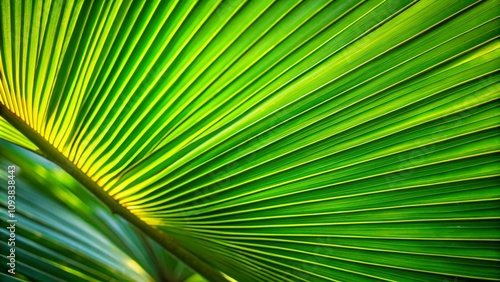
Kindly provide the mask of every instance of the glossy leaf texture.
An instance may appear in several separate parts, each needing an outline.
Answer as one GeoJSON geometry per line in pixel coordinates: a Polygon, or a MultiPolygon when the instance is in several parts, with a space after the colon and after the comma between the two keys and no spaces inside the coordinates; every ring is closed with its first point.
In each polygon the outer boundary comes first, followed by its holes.
{"type": "MultiPolygon", "coordinates": [[[[108,209],[59,167],[37,156],[4,141],[0,141],[0,163],[2,167],[15,166],[15,173],[9,174],[3,169],[0,177],[2,194],[7,195],[7,180],[14,180],[15,193],[15,241],[2,240],[1,247],[3,261],[11,248],[15,249],[16,266],[15,270],[18,281],[179,281],[186,281],[195,275],[155,243],[122,219],[110,213],[108,209]],[[6,245],[13,241],[15,245],[6,245]]],[[[8,201],[2,196],[0,204],[2,214],[7,214],[8,201]]],[[[11,281],[12,277],[2,264],[2,281],[11,281]]],[[[9,230],[3,227],[0,232],[3,238],[9,238],[9,230]]],[[[10,226],[3,216],[1,220],[3,226],[10,226]]]]}
{"type": "Polygon", "coordinates": [[[14,127],[10,124],[4,119],[0,117],[0,133],[1,139],[3,139],[12,143],[14,143],[27,149],[34,152],[41,153],[41,151],[27,138],[14,127]]]}
{"type": "Polygon", "coordinates": [[[121,204],[144,221],[165,231],[191,252],[238,281],[441,281],[457,279],[500,279],[499,139],[499,1],[164,1],[1,1],[1,102],[121,204]]]}

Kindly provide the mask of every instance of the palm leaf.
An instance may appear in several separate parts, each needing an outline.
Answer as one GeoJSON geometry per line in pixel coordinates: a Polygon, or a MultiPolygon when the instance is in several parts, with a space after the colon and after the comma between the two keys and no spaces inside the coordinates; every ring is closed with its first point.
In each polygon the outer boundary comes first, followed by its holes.
{"type": "Polygon", "coordinates": [[[41,153],[35,145],[27,138],[23,135],[4,119],[0,117],[0,135],[3,139],[12,143],[15,143],[21,146],[34,152],[41,153]]]}
{"type": "MultiPolygon", "coordinates": [[[[163,250],[154,242],[143,235],[122,219],[111,214],[106,207],[61,169],[41,158],[0,141],[0,164],[4,167],[16,164],[17,171],[15,180],[17,192],[16,199],[17,210],[16,241],[15,249],[16,271],[23,280],[36,281],[166,281],[187,281],[193,274],[186,268],[163,250]],[[58,179],[57,186],[51,180],[58,179]]],[[[10,254],[9,249],[14,246],[7,246],[7,241],[2,241],[2,254],[10,254]]],[[[7,214],[7,201],[1,198],[2,214],[7,214]]],[[[8,173],[1,173],[0,180],[4,183],[8,183],[8,173]]],[[[0,232],[8,238],[8,230],[4,228],[0,232]]],[[[7,194],[7,187],[2,185],[2,192],[7,194]]],[[[3,217],[1,222],[6,226],[10,226],[3,217]]]]}
{"type": "MultiPolygon", "coordinates": [[[[2,1],[0,114],[45,154],[60,165],[108,205],[209,279],[224,280],[212,267],[240,281],[334,281],[395,280],[442,281],[449,278],[500,279],[498,184],[499,121],[499,1],[182,1],[178,2],[2,1]]],[[[13,140],[29,148],[25,139],[13,140]]],[[[2,139],[9,135],[8,130],[0,130],[2,139]]]]}

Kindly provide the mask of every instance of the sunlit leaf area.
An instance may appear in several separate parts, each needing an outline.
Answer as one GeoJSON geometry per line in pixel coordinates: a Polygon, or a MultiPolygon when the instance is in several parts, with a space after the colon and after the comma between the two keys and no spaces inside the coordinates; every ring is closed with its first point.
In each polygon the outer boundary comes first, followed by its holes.
{"type": "Polygon", "coordinates": [[[402,0],[337,1],[321,0],[220,0],[180,1],[0,0],[0,143],[1,281],[153,281],[166,282],[237,281],[241,282],[330,281],[500,281],[500,1],[402,0]],[[8,245],[12,236],[11,221],[15,217],[15,246],[8,245]],[[16,254],[14,275],[9,264],[13,246],[16,254]],[[15,204],[8,197],[15,188],[15,204]]]}
{"type": "MultiPolygon", "coordinates": [[[[39,156],[4,141],[0,141],[0,164],[3,168],[13,164],[18,168],[16,207],[18,211],[16,216],[19,224],[16,230],[16,255],[18,262],[16,269],[22,275],[18,275],[21,281],[27,280],[44,281],[172,281],[201,282],[206,280],[199,279],[195,280],[196,276],[183,265],[173,258],[160,247],[122,219],[110,213],[108,209],[63,170],[39,156]]],[[[7,242],[2,241],[2,255],[7,253],[7,242]]],[[[2,214],[6,214],[6,200],[2,197],[2,214]]],[[[0,181],[7,183],[7,175],[4,171],[0,176],[0,181]]],[[[1,228],[2,236],[7,234],[8,230],[1,228]]],[[[2,186],[2,193],[7,194],[6,186],[2,186]]],[[[2,217],[2,224],[7,226],[5,217],[2,217]]],[[[5,271],[1,277],[6,279],[5,271]]]]}

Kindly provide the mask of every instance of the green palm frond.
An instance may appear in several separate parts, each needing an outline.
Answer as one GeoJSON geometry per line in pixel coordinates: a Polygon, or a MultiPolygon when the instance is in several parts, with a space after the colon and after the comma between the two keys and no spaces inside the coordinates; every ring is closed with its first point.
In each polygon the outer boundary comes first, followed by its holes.
{"type": "Polygon", "coordinates": [[[186,263],[210,279],[223,280],[217,270],[239,281],[359,281],[370,280],[441,281],[455,277],[500,280],[499,150],[500,146],[499,69],[499,1],[145,1],[1,1],[0,115],[30,140],[9,138],[10,129],[0,129],[0,137],[41,152],[67,170],[112,209],[141,228],[186,263]],[[193,263],[191,255],[202,260],[193,263]]]}
{"type": "Polygon", "coordinates": [[[4,119],[0,117],[0,134],[1,138],[12,143],[14,143],[32,151],[37,152],[39,152],[38,148],[27,138],[4,119]]]}
{"type": "MultiPolygon", "coordinates": [[[[6,240],[1,242],[2,255],[10,254],[8,249],[15,247],[16,272],[23,275],[22,281],[163,281],[187,281],[193,274],[176,260],[170,256],[155,243],[146,237],[122,219],[111,214],[106,207],[61,169],[38,157],[0,142],[0,165],[4,167],[16,165],[17,169],[16,176],[16,231],[15,245],[8,246],[6,240]],[[57,184],[52,180],[57,179],[57,184]]],[[[3,196],[0,203],[2,214],[7,214],[7,202],[3,196]]],[[[2,170],[0,181],[7,183],[8,175],[2,170]]],[[[0,232],[8,238],[9,234],[5,227],[0,232]]],[[[3,216],[1,221],[4,226],[10,226],[3,216]]],[[[2,193],[7,194],[7,187],[2,185],[2,193]]],[[[8,274],[5,270],[1,274],[8,274]]]]}

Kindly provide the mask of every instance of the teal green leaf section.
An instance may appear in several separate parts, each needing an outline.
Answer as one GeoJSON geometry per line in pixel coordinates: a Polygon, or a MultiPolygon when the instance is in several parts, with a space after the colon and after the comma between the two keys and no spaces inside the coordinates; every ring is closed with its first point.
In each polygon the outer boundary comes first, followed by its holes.
{"type": "MultiPolygon", "coordinates": [[[[499,1],[322,1],[75,1],[1,1],[0,74],[0,105],[16,115],[131,213],[175,238],[183,247],[237,281],[466,281],[470,279],[500,280],[500,185],[499,30],[499,1]]],[[[2,128],[0,137],[7,139],[8,131],[2,128]]],[[[21,138],[16,143],[28,147],[21,138]]]]}
{"type": "MultiPolygon", "coordinates": [[[[1,191],[6,196],[8,180],[15,180],[15,240],[11,241],[1,240],[2,261],[6,260],[11,248],[15,248],[15,277],[9,274],[2,264],[2,281],[178,281],[191,281],[192,272],[152,241],[122,219],[110,213],[108,209],[60,168],[36,155],[26,151],[4,141],[0,141],[0,165],[4,168],[15,166],[14,178],[3,169],[0,175],[1,191]],[[12,241],[16,245],[6,245],[12,241]]],[[[6,197],[2,197],[0,203],[0,211],[6,216],[8,204],[6,197]]],[[[9,238],[9,230],[3,227],[0,232],[3,238],[9,238]]],[[[3,215],[0,221],[7,228],[10,224],[3,215]]],[[[195,280],[201,282],[207,280],[195,280]]]]}

